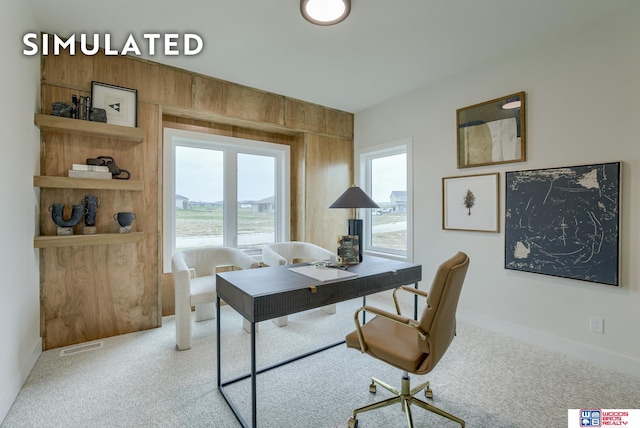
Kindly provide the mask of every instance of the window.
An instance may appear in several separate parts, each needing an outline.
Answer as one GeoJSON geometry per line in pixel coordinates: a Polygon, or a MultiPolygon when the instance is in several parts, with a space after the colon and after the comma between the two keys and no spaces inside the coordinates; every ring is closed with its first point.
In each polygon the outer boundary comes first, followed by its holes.
{"type": "Polygon", "coordinates": [[[359,161],[359,169],[360,185],[381,208],[368,210],[363,219],[365,232],[364,245],[363,250],[368,253],[394,258],[412,260],[412,196],[410,159],[412,139],[408,138],[380,146],[366,148],[359,150],[356,154],[359,161]]]}
{"type": "Polygon", "coordinates": [[[171,257],[174,252],[182,249],[205,246],[222,246],[240,248],[250,254],[259,254],[265,244],[287,240],[289,236],[289,146],[167,128],[164,131],[164,272],[171,272],[171,257]]]}

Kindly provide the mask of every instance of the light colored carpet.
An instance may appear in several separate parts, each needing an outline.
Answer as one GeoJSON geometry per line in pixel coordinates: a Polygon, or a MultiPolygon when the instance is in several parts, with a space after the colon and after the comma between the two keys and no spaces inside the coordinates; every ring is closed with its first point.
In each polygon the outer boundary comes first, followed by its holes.
{"type": "MultiPolygon", "coordinates": [[[[194,323],[192,350],[175,351],[175,329],[173,317],[164,317],[164,327],[105,339],[103,348],[62,357],[58,348],[42,354],[1,427],[240,427],[216,386],[215,320],[194,323]]],[[[459,323],[457,336],[446,355],[430,375],[411,378],[414,385],[429,378],[434,392],[433,404],[466,420],[468,427],[566,427],[568,408],[640,408],[640,380],[569,357],[514,340],[465,323],[459,323]]],[[[373,375],[399,387],[400,372],[343,345],[258,376],[258,426],[278,428],[295,427],[346,427],[353,408],[390,396],[381,387],[375,396],[368,392],[369,379],[373,375]]],[[[343,338],[353,327],[352,314],[361,301],[339,303],[336,315],[328,315],[318,310],[291,315],[287,327],[279,328],[269,321],[260,324],[257,339],[259,366],[264,366],[343,338]]],[[[242,318],[229,307],[222,307],[223,375],[225,380],[249,371],[249,337],[242,329],[242,318]]],[[[359,418],[360,428],[407,426],[399,405],[364,413],[359,418]]],[[[250,418],[250,380],[226,387],[246,419],[250,418]]],[[[416,427],[457,427],[455,423],[417,408],[412,412],[416,427]]]]}

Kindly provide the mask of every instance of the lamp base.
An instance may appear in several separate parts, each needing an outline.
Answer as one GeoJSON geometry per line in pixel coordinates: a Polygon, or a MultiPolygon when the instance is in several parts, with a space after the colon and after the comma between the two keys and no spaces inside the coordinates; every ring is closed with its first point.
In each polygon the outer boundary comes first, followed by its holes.
{"type": "Polygon", "coordinates": [[[362,219],[348,219],[348,235],[358,236],[359,260],[361,263],[363,259],[363,254],[362,250],[363,246],[362,236],[363,228],[363,223],[362,219]]]}

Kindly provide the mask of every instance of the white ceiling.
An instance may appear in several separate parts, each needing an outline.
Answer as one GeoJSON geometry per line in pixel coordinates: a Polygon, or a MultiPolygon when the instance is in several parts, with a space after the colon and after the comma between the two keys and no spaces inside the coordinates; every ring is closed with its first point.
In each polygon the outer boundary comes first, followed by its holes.
{"type": "Polygon", "coordinates": [[[144,52],[148,44],[141,34],[150,33],[197,33],[203,38],[205,47],[199,55],[190,57],[156,55],[152,60],[233,82],[346,111],[355,113],[394,97],[495,59],[528,45],[604,17],[638,2],[638,0],[352,0],[351,14],[345,22],[331,27],[314,26],[300,17],[299,0],[30,0],[39,29],[32,29],[68,37],[71,33],[112,34],[112,48],[121,49],[128,35],[133,34],[144,52]]]}

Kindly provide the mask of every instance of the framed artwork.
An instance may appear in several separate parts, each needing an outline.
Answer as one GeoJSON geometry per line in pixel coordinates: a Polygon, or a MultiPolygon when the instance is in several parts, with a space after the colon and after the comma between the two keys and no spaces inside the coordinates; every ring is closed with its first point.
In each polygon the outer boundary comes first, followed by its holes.
{"type": "Polygon", "coordinates": [[[92,107],[105,109],[107,116],[107,123],[124,126],[137,127],[137,90],[98,82],[92,81],[91,98],[92,107]]]}
{"type": "Polygon", "coordinates": [[[474,175],[453,177],[442,178],[443,218],[442,228],[448,230],[456,230],[490,232],[499,232],[499,173],[490,173],[474,175]]]}
{"type": "Polygon", "coordinates": [[[620,189],[621,162],[506,172],[505,219],[505,268],[509,269],[619,286],[620,189]]]}
{"type": "Polygon", "coordinates": [[[525,92],[520,92],[457,110],[457,168],[465,168],[515,162],[522,162],[526,160],[525,106],[525,92]]]}

